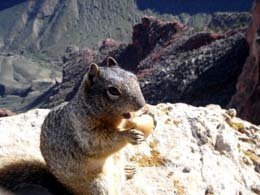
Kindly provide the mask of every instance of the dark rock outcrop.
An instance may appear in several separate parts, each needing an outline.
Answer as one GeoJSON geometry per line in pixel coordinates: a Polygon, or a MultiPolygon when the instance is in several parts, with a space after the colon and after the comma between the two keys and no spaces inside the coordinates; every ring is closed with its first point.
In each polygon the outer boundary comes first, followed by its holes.
{"type": "Polygon", "coordinates": [[[149,55],[150,55],[155,48],[162,47],[171,44],[172,37],[178,33],[184,30],[184,26],[177,22],[176,21],[172,22],[163,22],[153,17],[143,17],[141,23],[134,26],[133,29],[132,44],[130,44],[123,50],[115,52],[115,56],[122,67],[128,70],[132,71],[136,73],[140,70],[139,63],[149,55]]]}
{"type": "Polygon", "coordinates": [[[242,73],[239,77],[238,82],[236,86],[237,90],[236,94],[234,95],[230,104],[231,107],[235,107],[238,111],[239,116],[245,119],[255,123],[260,124],[260,1],[256,0],[252,10],[252,14],[253,18],[251,23],[248,29],[246,37],[250,49],[250,53],[244,65],[242,73]]]}
{"type": "Polygon", "coordinates": [[[211,103],[218,104],[225,107],[229,102],[231,97],[235,92],[235,86],[237,78],[240,73],[247,54],[247,45],[244,37],[239,34],[236,34],[229,37],[222,38],[219,35],[220,40],[215,39],[215,41],[210,44],[205,43],[205,45],[196,45],[196,43],[203,43],[203,40],[196,40],[196,38],[206,37],[210,34],[204,34],[192,36],[182,41],[178,44],[173,44],[156,52],[156,53],[160,53],[160,59],[157,61],[150,57],[141,62],[140,65],[150,65],[150,70],[147,74],[147,69],[141,72],[142,89],[145,97],[150,103],[155,104],[161,102],[183,102],[198,106],[206,105],[211,103]],[[193,49],[194,44],[195,45],[197,49],[193,49]]]}
{"type": "Polygon", "coordinates": [[[163,22],[153,17],[145,17],[140,24],[135,25],[133,33],[132,43],[128,45],[117,42],[110,39],[103,42],[99,50],[95,51],[87,49],[66,54],[66,60],[64,61],[62,82],[43,95],[47,98],[40,105],[44,107],[52,107],[64,101],[69,101],[75,94],[82,78],[86,72],[90,63],[94,62],[104,66],[107,55],[113,56],[123,68],[132,71],[137,74],[141,82],[141,86],[147,102],[154,104],[161,102],[184,102],[199,106],[214,103],[226,106],[235,92],[235,85],[243,65],[248,54],[248,46],[246,40],[243,35],[243,31],[236,31],[226,34],[219,34],[208,32],[196,32],[186,27],[175,21],[171,22],[163,22]]]}

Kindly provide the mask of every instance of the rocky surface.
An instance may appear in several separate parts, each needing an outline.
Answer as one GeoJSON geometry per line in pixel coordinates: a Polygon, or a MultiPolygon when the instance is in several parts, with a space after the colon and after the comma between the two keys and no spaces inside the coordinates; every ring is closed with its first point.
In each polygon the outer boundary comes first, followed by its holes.
{"type": "Polygon", "coordinates": [[[253,122],[260,125],[260,1],[258,0],[255,4],[252,10],[252,21],[248,29],[246,37],[249,45],[250,51],[249,55],[244,65],[242,73],[239,77],[238,82],[236,86],[237,92],[233,97],[230,106],[237,108],[238,112],[241,117],[245,119],[253,122]]]}
{"type": "Polygon", "coordinates": [[[19,115],[0,118],[0,161],[1,166],[7,163],[16,159],[24,159],[24,160],[33,158],[38,159],[43,159],[40,152],[39,148],[40,134],[40,128],[46,115],[48,114],[49,110],[32,110],[23,114],[19,114],[19,115]]]}
{"type": "MultiPolygon", "coordinates": [[[[177,104],[160,104],[156,106],[149,106],[149,111],[154,117],[157,125],[153,133],[145,142],[138,146],[129,146],[124,150],[124,154],[130,163],[134,163],[138,166],[138,170],[133,179],[128,180],[124,188],[124,194],[214,194],[218,195],[227,194],[259,194],[260,168],[260,127],[251,124],[236,117],[236,113],[234,109],[225,110],[215,105],[210,105],[206,107],[195,107],[188,105],[179,103],[177,104]]],[[[0,161],[2,165],[19,158],[33,158],[42,160],[39,150],[39,140],[40,126],[49,109],[37,109],[20,115],[3,118],[0,119],[0,161]]]]}
{"type": "Polygon", "coordinates": [[[222,106],[226,106],[235,92],[235,86],[239,75],[248,54],[248,47],[243,30],[237,30],[227,33],[214,33],[206,31],[197,32],[188,28],[176,21],[164,22],[159,20],[154,17],[144,17],[141,22],[133,27],[132,43],[126,44],[109,39],[103,42],[99,50],[96,51],[88,49],[84,50],[71,50],[70,54],[66,54],[64,58],[63,73],[63,77],[62,81],[51,89],[40,98],[35,101],[34,105],[46,107],[51,107],[59,104],[64,101],[68,101],[74,96],[76,91],[83,76],[86,72],[90,63],[94,62],[103,66],[108,55],[112,56],[118,61],[122,68],[136,73],[140,80],[142,90],[147,101],[152,104],[156,104],[162,102],[183,102],[195,105],[206,105],[210,103],[218,104],[222,106]]]}

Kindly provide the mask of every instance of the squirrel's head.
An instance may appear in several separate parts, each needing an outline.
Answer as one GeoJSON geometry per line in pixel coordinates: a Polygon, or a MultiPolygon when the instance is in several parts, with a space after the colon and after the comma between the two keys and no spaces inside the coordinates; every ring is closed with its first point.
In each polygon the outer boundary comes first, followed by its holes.
{"type": "Polygon", "coordinates": [[[133,74],[125,70],[121,69],[115,59],[108,57],[106,67],[100,67],[94,63],[90,65],[89,70],[84,78],[85,92],[85,101],[87,101],[93,105],[94,109],[100,113],[102,112],[109,113],[113,116],[121,115],[125,118],[130,117],[129,112],[137,111],[145,105],[145,101],[138,82],[137,77],[133,74]]]}

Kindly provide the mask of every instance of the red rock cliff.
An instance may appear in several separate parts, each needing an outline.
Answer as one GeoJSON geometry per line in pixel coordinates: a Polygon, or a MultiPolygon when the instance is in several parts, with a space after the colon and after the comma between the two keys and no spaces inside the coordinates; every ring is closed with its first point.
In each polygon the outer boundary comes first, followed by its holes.
{"type": "Polygon", "coordinates": [[[252,21],[248,29],[246,37],[249,45],[250,51],[249,55],[246,61],[241,74],[239,77],[236,87],[237,91],[233,97],[230,103],[230,107],[234,107],[237,109],[239,116],[256,124],[260,124],[260,0],[255,0],[252,10],[252,21]]]}

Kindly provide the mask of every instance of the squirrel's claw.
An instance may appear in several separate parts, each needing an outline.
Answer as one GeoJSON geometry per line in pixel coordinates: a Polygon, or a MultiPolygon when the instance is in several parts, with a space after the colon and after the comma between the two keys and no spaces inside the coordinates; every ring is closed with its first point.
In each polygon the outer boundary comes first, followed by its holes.
{"type": "Polygon", "coordinates": [[[134,145],[136,145],[141,144],[144,140],[145,142],[144,134],[140,131],[133,129],[129,130],[128,129],[127,137],[126,137],[128,142],[134,145]]]}
{"type": "Polygon", "coordinates": [[[126,179],[130,179],[133,178],[133,177],[136,173],[136,167],[133,165],[126,165],[124,168],[126,179]]]}

